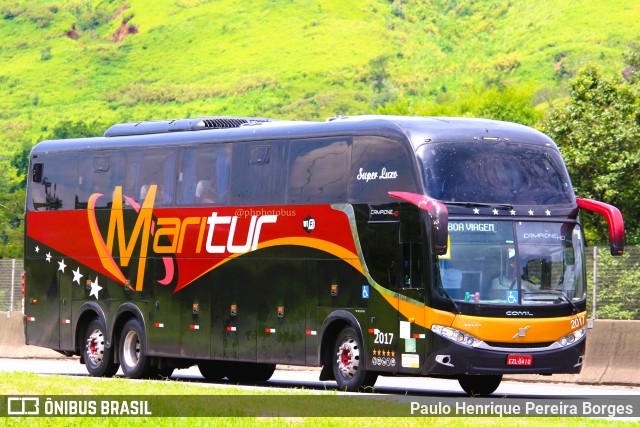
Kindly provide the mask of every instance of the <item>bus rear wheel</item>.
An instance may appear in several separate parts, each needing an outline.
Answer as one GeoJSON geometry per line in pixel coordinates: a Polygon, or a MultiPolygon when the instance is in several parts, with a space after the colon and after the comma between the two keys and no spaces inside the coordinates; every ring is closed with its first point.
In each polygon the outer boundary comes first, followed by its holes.
{"type": "Polygon", "coordinates": [[[148,378],[154,375],[156,372],[151,365],[151,358],[147,355],[145,335],[142,327],[139,321],[134,318],[126,322],[122,330],[120,341],[120,361],[123,373],[128,377],[133,379],[148,378]]]}
{"type": "Polygon", "coordinates": [[[226,371],[223,362],[213,361],[202,361],[197,364],[201,374],[206,380],[211,381],[216,381],[220,380],[226,376],[226,371]]]}
{"type": "Polygon", "coordinates": [[[458,381],[463,390],[470,396],[487,396],[493,393],[497,389],[500,384],[502,379],[502,375],[464,375],[459,377],[458,376],[458,381]]]}
{"type": "Polygon", "coordinates": [[[106,327],[104,323],[101,319],[97,318],[90,322],[85,332],[85,342],[84,360],[86,368],[90,375],[97,377],[111,377],[117,373],[119,366],[114,361],[113,347],[106,347],[106,327]]]}
{"type": "Polygon", "coordinates": [[[358,337],[356,330],[352,327],[345,327],[338,335],[334,347],[335,361],[333,365],[334,376],[339,388],[348,391],[362,391],[373,388],[379,374],[365,370],[364,355],[364,349],[358,337]]]}

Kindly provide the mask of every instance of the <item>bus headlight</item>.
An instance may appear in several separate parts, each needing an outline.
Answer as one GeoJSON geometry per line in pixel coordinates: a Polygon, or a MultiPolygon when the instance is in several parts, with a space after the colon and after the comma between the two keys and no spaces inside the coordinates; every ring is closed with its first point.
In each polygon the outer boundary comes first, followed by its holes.
{"type": "Polygon", "coordinates": [[[580,340],[586,333],[586,328],[581,328],[581,329],[574,331],[571,333],[563,337],[559,340],[557,342],[560,346],[565,347],[573,344],[580,340]]]}
{"type": "Polygon", "coordinates": [[[432,332],[449,340],[463,345],[471,347],[475,347],[479,345],[482,341],[471,335],[467,333],[458,330],[454,328],[438,325],[432,325],[432,332]]]}

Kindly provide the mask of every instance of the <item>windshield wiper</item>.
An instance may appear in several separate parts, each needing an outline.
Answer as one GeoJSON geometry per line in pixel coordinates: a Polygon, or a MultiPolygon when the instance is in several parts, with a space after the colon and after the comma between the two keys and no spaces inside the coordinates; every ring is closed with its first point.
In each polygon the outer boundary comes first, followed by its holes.
{"type": "Polygon", "coordinates": [[[573,314],[577,314],[578,310],[577,306],[561,291],[557,290],[539,290],[537,291],[526,291],[522,293],[525,295],[529,295],[542,294],[558,296],[560,300],[563,300],[570,304],[572,308],[573,314]]]}
{"type": "Polygon", "coordinates": [[[509,209],[513,209],[513,206],[508,204],[493,204],[477,202],[468,202],[446,201],[442,201],[446,205],[450,205],[461,206],[470,208],[475,207],[496,208],[509,209]]]}
{"type": "Polygon", "coordinates": [[[461,312],[458,306],[455,302],[454,300],[442,286],[437,286],[437,290],[442,292],[439,293],[444,295],[451,303],[455,309],[457,313],[457,314],[461,314],[461,312]]]}

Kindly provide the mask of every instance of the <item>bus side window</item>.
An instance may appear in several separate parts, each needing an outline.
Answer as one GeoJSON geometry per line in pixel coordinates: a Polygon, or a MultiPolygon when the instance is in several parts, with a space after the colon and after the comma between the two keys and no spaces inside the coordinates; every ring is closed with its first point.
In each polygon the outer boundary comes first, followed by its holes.
{"type": "Polygon", "coordinates": [[[89,191],[89,195],[97,193],[102,195],[95,200],[95,208],[108,208],[112,206],[114,190],[117,185],[122,185],[124,178],[124,167],[125,161],[123,152],[110,151],[93,156],[92,161],[93,168],[88,185],[89,191]]]}
{"type": "MultiPolygon", "coordinates": [[[[138,199],[140,204],[145,202],[148,192],[152,185],[156,185],[156,193],[154,203],[157,206],[166,206],[171,204],[173,200],[173,195],[175,172],[175,152],[164,150],[161,152],[143,153],[139,158],[137,167],[139,176],[137,186],[138,190],[134,196],[138,199]]],[[[128,183],[131,180],[127,178],[128,183]]]]}
{"type": "Polygon", "coordinates": [[[286,186],[285,177],[286,169],[285,164],[287,143],[284,141],[246,142],[234,144],[232,167],[233,176],[230,183],[231,187],[231,204],[240,206],[255,205],[277,205],[285,203],[285,195],[282,189],[286,186]]]}
{"type": "Polygon", "coordinates": [[[63,210],[74,209],[75,171],[76,156],[64,156],[56,154],[52,154],[43,158],[43,163],[40,163],[40,183],[34,182],[31,188],[31,202],[34,210],[63,210]]]}
{"type": "MultiPolygon", "coordinates": [[[[156,186],[155,197],[153,201],[154,206],[165,206],[170,205],[173,201],[173,192],[175,185],[175,178],[176,152],[170,149],[164,148],[160,150],[131,150],[126,153],[126,166],[124,172],[124,184],[116,183],[116,185],[123,185],[123,195],[133,199],[138,206],[141,206],[145,201],[152,186],[156,186]]],[[[125,201],[124,207],[134,207],[125,201]]]]}
{"type": "Polygon", "coordinates": [[[34,165],[34,171],[33,175],[35,178],[35,166],[38,166],[40,176],[38,180],[33,179],[30,188],[30,198],[32,210],[38,211],[42,210],[46,210],[46,196],[45,189],[43,181],[44,181],[44,163],[39,163],[34,165]]]}
{"type": "Polygon", "coordinates": [[[355,137],[353,143],[350,178],[350,201],[356,203],[382,203],[391,201],[388,191],[400,191],[417,192],[416,178],[413,172],[414,168],[413,153],[406,148],[401,142],[387,138],[377,137],[355,137]]]}
{"type": "Polygon", "coordinates": [[[178,204],[186,205],[193,204],[208,204],[223,205],[227,203],[231,152],[231,146],[227,144],[216,144],[184,150],[180,164],[180,171],[178,175],[178,185],[177,198],[178,204]]]}
{"type": "Polygon", "coordinates": [[[312,139],[291,141],[289,151],[288,202],[293,203],[334,203],[347,202],[348,174],[350,158],[351,145],[349,140],[341,139],[312,139]]]}
{"type": "Polygon", "coordinates": [[[91,184],[93,173],[93,161],[92,156],[83,155],[81,152],[80,155],[78,164],[77,183],[75,198],[75,209],[86,209],[88,204],[88,200],[91,193],[91,184]]]}

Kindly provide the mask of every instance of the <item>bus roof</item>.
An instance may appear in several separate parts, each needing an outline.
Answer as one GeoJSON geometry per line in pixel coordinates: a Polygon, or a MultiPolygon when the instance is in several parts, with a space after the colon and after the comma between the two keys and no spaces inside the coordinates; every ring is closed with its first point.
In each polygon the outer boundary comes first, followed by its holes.
{"type": "Polygon", "coordinates": [[[520,124],[493,120],[472,118],[364,115],[348,117],[337,116],[324,121],[290,121],[245,117],[206,117],[189,119],[150,121],[117,124],[109,128],[102,137],[42,141],[34,147],[32,154],[53,151],[73,151],[85,149],[118,149],[141,146],[147,144],[155,146],[193,144],[209,142],[232,142],[236,141],[297,139],[320,137],[370,135],[409,140],[414,150],[424,143],[447,142],[497,141],[504,140],[557,147],[549,137],[534,129],[520,124]]]}

